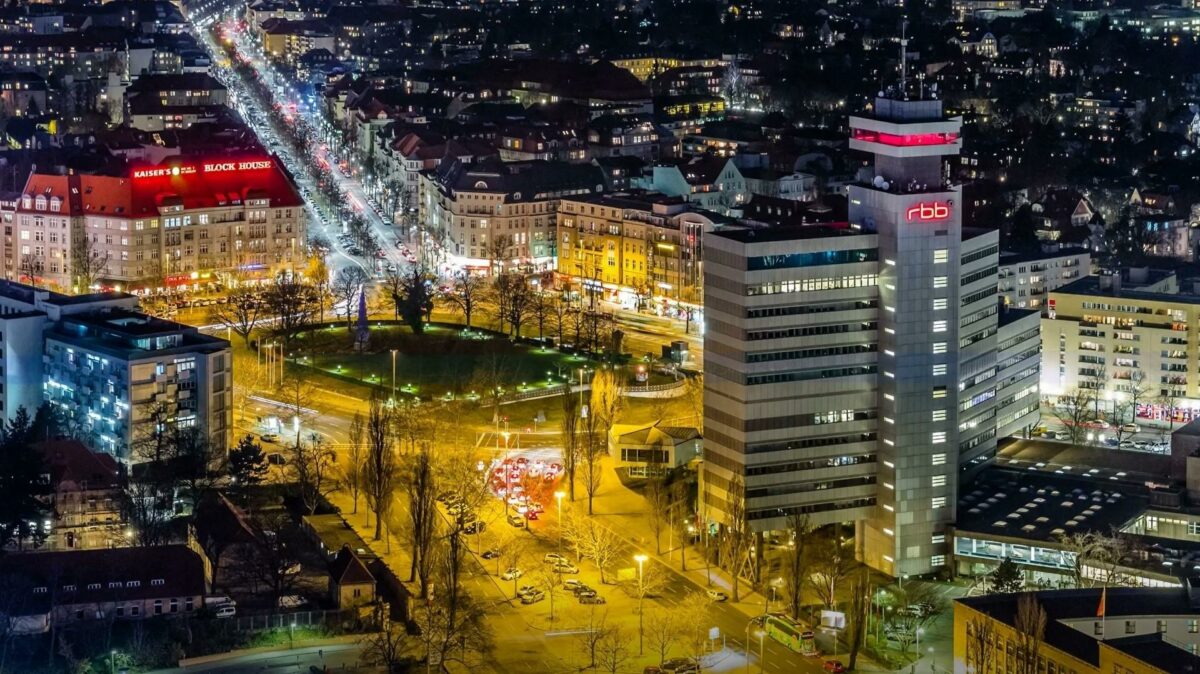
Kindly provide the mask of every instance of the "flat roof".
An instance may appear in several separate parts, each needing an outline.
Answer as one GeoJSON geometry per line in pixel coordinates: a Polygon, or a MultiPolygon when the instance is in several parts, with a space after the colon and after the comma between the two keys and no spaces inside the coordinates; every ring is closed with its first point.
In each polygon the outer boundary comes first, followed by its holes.
{"type": "Polygon", "coordinates": [[[1069,247],[1053,251],[1013,252],[1000,251],[999,264],[1004,265],[1025,263],[1080,255],[1090,255],[1090,251],[1083,247],[1069,247]]]}
{"type": "MultiPolygon", "coordinates": [[[[1122,280],[1122,288],[1116,289],[1111,287],[1103,288],[1100,285],[1101,276],[1087,276],[1060,287],[1052,292],[1056,294],[1081,295],[1119,299],[1150,301],[1171,302],[1183,304],[1200,304],[1200,296],[1188,293],[1170,293],[1146,291],[1128,287],[1123,284],[1134,283],[1143,285],[1139,282],[1122,280]]],[[[1158,270],[1151,270],[1152,275],[1145,283],[1154,283],[1162,280],[1173,272],[1162,272],[1158,270]]]]}
{"type": "Polygon", "coordinates": [[[971,482],[960,487],[956,528],[961,531],[995,536],[1054,542],[1058,536],[1074,532],[1105,531],[1122,528],[1146,509],[1150,500],[1146,488],[1083,477],[992,467],[983,471],[971,482]]]}
{"type": "Polygon", "coordinates": [[[767,227],[731,227],[713,231],[713,235],[746,244],[753,243],[766,243],[796,240],[807,240],[834,237],[859,236],[871,236],[875,233],[851,229],[847,223],[815,223],[804,225],[783,225],[767,227]]]}

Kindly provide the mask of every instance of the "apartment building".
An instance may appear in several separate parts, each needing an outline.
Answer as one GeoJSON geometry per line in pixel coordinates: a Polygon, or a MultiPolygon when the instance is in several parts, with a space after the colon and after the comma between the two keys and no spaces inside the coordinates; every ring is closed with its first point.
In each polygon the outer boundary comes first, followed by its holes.
{"type": "Polygon", "coordinates": [[[604,174],[594,165],[543,161],[505,162],[490,158],[468,165],[458,160],[443,161],[438,168],[421,174],[418,191],[418,218],[436,239],[444,242],[446,254],[457,264],[477,268],[492,268],[496,265],[538,269],[552,269],[557,256],[556,219],[561,199],[604,192],[604,174]]]}
{"type": "Polygon", "coordinates": [[[1026,254],[1002,253],[999,262],[998,280],[1000,293],[1006,307],[1042,309],[1045,304],[1047,293],[1091,273],[1091,256],[1087,248],[1078,247],[1026,254]]]}
{"type": "Polygon", "coordinates": [[[270,157],[218,157],[206,160],[157,164],[130,164],[116,175],[79,175],[31,174],[17,205],[11,230],[5,227],[5,278],[35,281],[37,285],[79,291],[80,280],[126,288],[158,288],[197,285],[233,275],[266,279],[303,261],[306,221],[303,204],[290,178],[270,157]]]}
{"type": "Polygon", "coordinates": [[[110,454],[129,464],[141,460],[130,451],[141,435],[151,429],[151,416],[182,428],[199,427],[216,454],[228,450],[232,436],[232,359],[228,341],[200,333],[196,328],[138,313],[136,296],[116,292],[69,296],[9,281],[0,281],[0,344],[5,358],[3,368],[5,418],[11,418],[21,406],[32,410],[45,401],[57,407],[63,419],[90,448],[110,454]]]}
{"type": "Polygon", "coordinates": [[[851,117],[851,149],[874,154],[874,164],[849,191],[849,224],[715,230],[704,237],[706,335],[704,504],[715,524],[729,516],[729,503],[740,497],[755,532],[785,528],[788,513],[806,513],[815,525],[854,520],[859,557],[891,576],[926,574],[948,564],[947,528],[955,521],[957,483],[984,466],[994,457],[1000,419],[1006,432],[1031,426],[1037,418],[1036,396],[1021,392],[1034,381],[1026,370],[1037,363],[1032,335],[1037,313],[1023,312],[1000,318],[997,232],[962,227],[960,187],[943,182],[944,157],[958,152],[960,119],[944,117],[941,101],[879,97],[870,117],[851,117]]]}
{"type": "Polygon", "coordinates": [[[630,309],[651,298],[668,299],[698,304],[702,302],[702,234],[726,219],[713,213],[695,208],[681,198],[639,191],[562,199],[559,205],[557,225],[558,254],[556,270],[576,283],[590,287],[630,309]]]}
{"type": "Polygon", "coordinates": [[[118,472],[118,464],[112,455],[93,451],[75,439],[57,439],[41,443],[38,447],[42,454],[50,488],[41,498],[52,514],[53,518],[43,548],[56,550],[107,548],[127,544],[127,519],[122,511],[123,491],[118,472]]]}
{"type": "Polygon", "coordinates": [[[1194,670],[1200,645],[1200,593],[1190,580],[1186,588],[1136,588],[1116,587],[999,594],[955,599],[953,633],[954,672],[1021,672],[1031,654],[1022,651],[1032,646],[1018,619],[1019,603],[1029,595],[1045,614],[1046,622],[1042,637],[1036,642],[1036,671],[1059,674],[1175,674],[1194,670]]]}
{"type": "Polygon", "coordinates": [[[159,546],[11,554],[0,557],[0,575],[12,580],[12,613],[7,616],[13,632],[20,634],[37,634],[75,623],[103,620],[137,620],[186,615],[202,608],[206,584],[206,572],[202,556],[185,545],[159,546]]]}
{"type": "Polygon", "coordinates": [[[1200,363],[1196,347],[1200,323],[1200,296],[1189,286],[1181,287],[1174,273],[1134,268],[1115,275],[1085,277],[1050,293],[1042,326],[1042,395],[1052,399],[1080,388],[1094,390],[1104,408],[1136,398],[1138,417],[1190,421],[1200,406],[1200,363]]]}

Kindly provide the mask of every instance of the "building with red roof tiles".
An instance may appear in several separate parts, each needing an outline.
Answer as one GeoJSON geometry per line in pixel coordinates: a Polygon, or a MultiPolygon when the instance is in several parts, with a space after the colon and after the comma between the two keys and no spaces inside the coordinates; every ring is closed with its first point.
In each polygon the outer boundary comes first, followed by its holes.
{"type": "Polygon", "coordinates": [[[259,155],[195,160],[173,160],[159,164],[131,164],[119,175],[66,175],[32,174],[17,203],[12,236],[5,239],[5,276],[68,290],[84,290],[83,286],[122,286],[130,288],[176,287],[214,282],[235,273],[242,277],[265,278],[294,266],[302,254],[306,223],[303,203],[290,177],[269,157],[259,155]]]}

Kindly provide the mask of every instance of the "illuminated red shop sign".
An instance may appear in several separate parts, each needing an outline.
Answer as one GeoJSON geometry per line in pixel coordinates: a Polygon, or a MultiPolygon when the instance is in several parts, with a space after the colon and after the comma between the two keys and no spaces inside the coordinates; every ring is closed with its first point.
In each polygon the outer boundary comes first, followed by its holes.
{"type": "Polygon", "coordinates": [[[946,145],[955,143],[958,139],[958,134],[953,132],[941,133],[913,134],[891,134],[862,129],[853,129],[853,139],[862,141],[878,143],[893,146],[915,146],[946,145]]]}
{"type": "Polygon", "coordinates": [[[916,221],[939,221],[948,219],[950,215],[950,210],[951,204],[948,202],[938,202],[921,202],[914,205],[909,208],[906,213],[906,219],[911,222],[916,221]]]}
{"type": "Polygon", "coordinates": [[[273,162],[269,160],[243,160],[235,161],[207,162],[197,165],[186,164],[164,167],[156,167],[137,169],[132,172],[132,178],[156,178],[194,175],[198,173],[212,173],[265,170],[273,167],[273,162]]]}

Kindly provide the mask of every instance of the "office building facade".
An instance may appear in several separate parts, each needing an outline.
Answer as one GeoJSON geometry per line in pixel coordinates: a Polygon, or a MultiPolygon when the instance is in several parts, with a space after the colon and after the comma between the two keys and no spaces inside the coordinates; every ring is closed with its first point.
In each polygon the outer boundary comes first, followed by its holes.
{"type": "Polygon", "coordinates": [[[1009,351],[999,349],[1001,304],[997,294],[998,233],[962,227],[960,187],[947,182],[943,158],[958,153],[960,119],[944,117],[940,100],[876,99],[871,117],[851,117],[851,148],[875,156],[870,172],[849,188],[849,224],[839,228],[809,226],[715,231],[705,239],[706,357],[706,426],[705,499],[719,523],[743,486],[746,515],[757,533],[783,528],[790,513],[806,513],[814,525],[854,520],[859,558],[893,577],[927,573],[948,564],[947,526],[954,521],[958,480],[986,464],[995,455],[998,419],[1006,419],[1005,428],[1020,428],[1036,421],[1028,397],[1012,394],[1031,380],[1021,367],[1037,361],[1026,353],[1034,315],[1012,316],[1009,351]],[[1017,408],[999,409],[997,390],[1002,386],[1017,408]]]}

